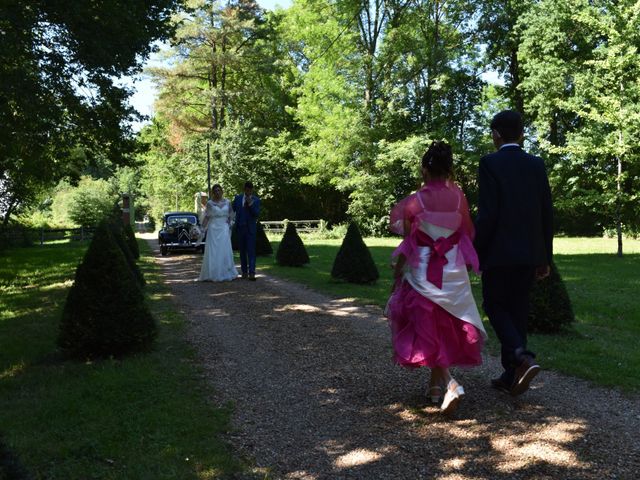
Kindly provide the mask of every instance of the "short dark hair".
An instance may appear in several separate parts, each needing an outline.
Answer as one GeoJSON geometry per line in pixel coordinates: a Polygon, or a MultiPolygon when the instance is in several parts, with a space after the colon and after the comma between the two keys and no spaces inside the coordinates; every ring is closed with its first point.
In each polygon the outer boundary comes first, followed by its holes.
{"type": "Polygon", "coordinates": [[[453,156],[451,146],[447,143],[443,141],[433,141],[425,153],[422,158],[422,167],[426,169],[432,177],[451,177],[453,174],[453,156]]]}
{"type": "Polygon", "coordinates": [[[520,140],[524,130],[524,123],[522,115],[518,112],[514,110],[504,110],[495,115],[491,121],[490,128],[497,131],[502,139],[506,142],[515,142],[520,140]]]}
{"type": "Polygon", "coordinates": [[[253,183],[251,181],[246,181],[248,182],[245,182],[244,186],[245,190],[247,188],[253,189],[253,183]]]}

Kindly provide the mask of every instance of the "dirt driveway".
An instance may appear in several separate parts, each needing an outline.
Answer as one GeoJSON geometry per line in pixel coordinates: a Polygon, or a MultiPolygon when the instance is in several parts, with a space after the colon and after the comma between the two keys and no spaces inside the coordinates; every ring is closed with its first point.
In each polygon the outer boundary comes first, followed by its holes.
{"type": "Polygon", "coordinates": [[[188,339],[195,347],[219,403],[234,402],[235,410],[229,442],[255,464],[255,478],[292,479],[489,479],[640,479],[640,397],[629,396],[544,370],[528,393],[515,399],[487,387],[489,379],[499,372],[498,360],[488,355],[482,368],[454,372],[468,392],[454,418],[448,420],[427,404],[425,395],[426,373],[422,370],[408,371],[392,365],[388,327],[378,307],[359,307],[346,300],[334,300],[298,285],[260,275],[257,282],[195,283],[202,256],[189,254],[161,257],[156,253],[165,281],[172,291],[174,301],[188,320],[188,339]]]}

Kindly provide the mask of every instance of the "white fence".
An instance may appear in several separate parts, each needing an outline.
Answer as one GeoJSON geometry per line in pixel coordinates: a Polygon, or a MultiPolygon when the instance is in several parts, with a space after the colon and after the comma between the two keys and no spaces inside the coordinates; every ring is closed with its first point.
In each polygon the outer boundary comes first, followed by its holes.
{"type": "Polygon", "coordinates": [[[326,222],[323,220],[288,220],[287,219],[280,221],[260,221],[266,233],[283,233],[286,229],[288,223],[294,224],[298,233],[313,233],[324,230],[326,226],[326,222]]]}

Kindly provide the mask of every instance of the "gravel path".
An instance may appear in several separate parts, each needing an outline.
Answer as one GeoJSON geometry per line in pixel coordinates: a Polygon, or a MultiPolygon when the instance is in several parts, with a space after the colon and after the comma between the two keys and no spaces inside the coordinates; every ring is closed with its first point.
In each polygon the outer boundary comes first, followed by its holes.
{"type": "Polygon", "coordinates": [[[357,306],[348,301],[331,299],[301,286],[259,274],[257,282],[195,283],[202,256],[186,254],[161,257],[156,253],[163,275],[188,323],[188,339],[195,347],[219,403],[234,402],[235,410],[229,442],[256,466],[246,478],[292,479],[489,479],[640,479],[640,399],[544,370],[527,393],[517,399],[488,388],[488,380],[499,372],[499,360],[487,355],[482,368],[454,372],[468,392],[454,417],[449,420],[428,404],[424,395],[427,377],[424,369],[409,371],[392,365],[388,326],[379,308],[357,306]]]}

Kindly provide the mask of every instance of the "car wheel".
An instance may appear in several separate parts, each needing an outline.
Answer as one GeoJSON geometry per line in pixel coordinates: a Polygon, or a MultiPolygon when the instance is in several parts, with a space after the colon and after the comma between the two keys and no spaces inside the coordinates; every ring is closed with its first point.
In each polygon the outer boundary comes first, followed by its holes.
{"type": "Polygon", "coordinates": [[[168,248],[166,246],[162,246],[161,245],[160,250],[162,256],[166,256],[168,253],[168,248]]]}

